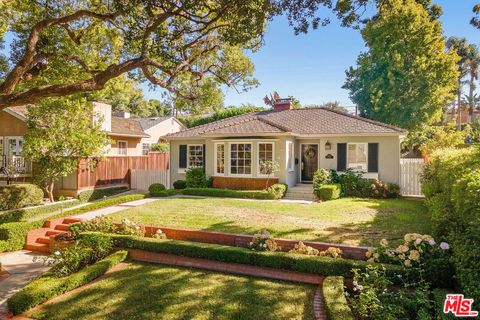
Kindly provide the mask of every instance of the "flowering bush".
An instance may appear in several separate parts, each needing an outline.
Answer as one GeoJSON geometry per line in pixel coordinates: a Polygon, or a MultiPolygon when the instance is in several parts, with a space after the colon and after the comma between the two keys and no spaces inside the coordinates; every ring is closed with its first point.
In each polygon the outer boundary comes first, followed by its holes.
{"type": "Polygon", "coordinates": [[[310,246],[305,245],[305,244],[301,241],[296,244],[295,244],[294,248],[289,251],[291,253],[303,254],[308,255],[319,255],[320,251],[310,246]]]}
{"type": "Polygon", "coordinates": [[[165,233],[163,233],[163,231],[161,229],[157,229],[155,233],[152,236],[152,238],[161,239],[167,239],[167,237],[165,233]]]}
{"type": "Polygon", "coordinates": [[[399,197],[400,193],[400,187],[396,184],[383,182],[377,179],[373,179],[375,180],[371,180],[370,189],[370,197],[375,198],[395,198],[399,197]]]}
{"type": "Polygon", "coordinates": [[[389,248],[387,239],[381,239],[379,248],[369,248],[366,254],[369,262],[374,262],[400,264],[409,269],[415,269],[419,272],[423,279],[435,286],[448,287],[452,285],[453,271],[449,261],[450,257],[450,247],[448,243],[444,242],[437,244],[431,235],[422,235],[415,233],[410,233],[404,235],[404,242],[396,248],[389,248]]]}
{"type": "Polygon", "coordinates": [[[99,216],[90,220],[72,224],[69,225],[69,230],[71,234],[74,239],[78,238],[79,234],[86,231],[98,232],[107,233],[114,233],[118,234],[129,235],[144,236],[145,230],[142,226],[134,223],[127,219],[122,220],[121,225],[116,225],[111,218],[103,216],[99,216]]]}
{"type": "Polygon", "coordinates": [[[266,229],[261,229],[260,233],[259,234],[255,234],[252,240],[249,244],[249,246],[252,250],[259,251],[276,251],[281,249],[277,244],[274,239],[266,229]]]}
{"type": "Polygon", "coordinates": [[[325,256],[335,258],[342,258],[343,252],[340,248],[330,247],[328,249],[319,253],[320,256],[325,256]]]}

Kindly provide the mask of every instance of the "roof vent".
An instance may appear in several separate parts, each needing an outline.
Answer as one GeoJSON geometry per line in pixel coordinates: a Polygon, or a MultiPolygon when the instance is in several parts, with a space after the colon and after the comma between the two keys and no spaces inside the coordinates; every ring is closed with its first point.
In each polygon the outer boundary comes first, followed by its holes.
{"type": "Polygon", "coordinates": [[[281,98],[283,99],[278,99],[274,102],[273,106],[273,110],[280,111],[293,109],[293,105],[290,98],[281,98]]]}

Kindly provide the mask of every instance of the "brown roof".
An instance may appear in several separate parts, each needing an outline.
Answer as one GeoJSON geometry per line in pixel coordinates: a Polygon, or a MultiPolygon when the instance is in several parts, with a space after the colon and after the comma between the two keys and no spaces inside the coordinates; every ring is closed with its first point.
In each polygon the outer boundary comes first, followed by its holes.
{"type": "Polygon", "coordinates": [[[111,130],[108,135],[132,136],[141,137],[151,137],[143,131],[138,119],[134,119],[118,117],[112,116],[111,123],[111,130]]]}
{"type": "Polygon", "coordinates": [[[23,106],[19,106],[9,107],[4,110],[7,111],[12,112],[15,114],[23,118],[26,118],[27,114],[27,105],[21,105],[23,106]]]}
{"type": "Polygon", "coordinates": [[[295,109],[280,111],[273,110],[253,112],[220,120],[200,126],[194,127],[186,130],[171,134],[166,136],[175,138],[204,136],[220,134],[244,134],[267,133],[293,133],[303,135],[338,134],[382,134],[386,133],[397,134],[405,133],[406,131],[400,128],[379,122],[341,112],[327,108],[311,108],[307,109],[295,109]]]}

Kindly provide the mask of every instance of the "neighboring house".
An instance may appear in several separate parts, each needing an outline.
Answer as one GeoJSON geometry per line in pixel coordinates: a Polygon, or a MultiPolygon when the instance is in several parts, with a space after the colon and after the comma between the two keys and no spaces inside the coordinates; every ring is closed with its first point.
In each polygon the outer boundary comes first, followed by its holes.
{"type": "MultiPolygon", "coordinates": [[[[111,105],[94,101],[93,105],[96,116],[92,121],[97,121],[102,120],[102,129],[106,131],[112,142],[107,151],[107,156],[137,156],[146,155],[150,149],[151,144],[161,141],[164,135],[184,129],[184,127],[178,120],[173,117],[149,118],[130,118],[129,114],[125,112],[112,114],[112,110],[111,105]]],[[[29,176],[31,172],[31,165],[21,157],[21,152],[23,148],[23,138],[26,132],[27,108],[26,106],[4,108],[0,113],[0,167],[11,165],[15,166],[21,175],[29,176]]]]}
{"type": "Polygon", "coordinates": [[[326,108],[293,109],[289,99],[281,99],[274,105],[272,110],[254,112],[225,119],[171,134],[166,137],[170,143],[170,182],[185,178],[185,172],[188,168],[204,166],[207,176],[212,176],[214,187],[237,189],[261,189],[265,187],[266,177],[260,166],[261,160],[276,160],[280,165],[280,170],[270,182],[271,184],[277,181],[292,186],[302,182],[311,182],[315,171],[319,168],[335,169],[341,172],[348,168],[366,172],[364,176],[395,183],[400,183],[400,142],[406,134],[404,130],[393,126],[326,108]]]}
{"type": "MultiPolygon", "coordinates": [[[[477,107],[473,110],[472,117],[470,117],[468,108],[467,107],[463,107],[460,111],[460,120],[462,124],[472,123],[472,122],[480,120],[480,107],[477,107]]],[[[455,108],[450,108],[447,114],[448,120],[453,120],[458,123],[458,113],[459,111],[455,108]]]]}

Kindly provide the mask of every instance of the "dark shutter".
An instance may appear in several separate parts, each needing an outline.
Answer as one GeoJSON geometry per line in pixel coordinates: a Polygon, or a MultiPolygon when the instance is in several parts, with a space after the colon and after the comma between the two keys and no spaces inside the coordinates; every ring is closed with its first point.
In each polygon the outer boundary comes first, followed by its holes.
{"type": "Polygon", "coordinates": [[[179,168],[187,168],[187,145],[180,145],[179,148],[179,168]]]}
{"type": "Polygon", "coordinates": [[[203,144],[203,165],[202,165],[205,171],[206,154],[206,146],[207,145],[203,144]]]}
{"type": "Polygon", "coordinates": [[[345,171],[346,169],[346,162],[347,144],[345,143],[338,143],[337,146],[337,171],[345,171]]]}
{"type": "Polygon", "coordinates": [[[368,172],[378,172],[378,143],[369,143],[368,146],[368,172]]]}

